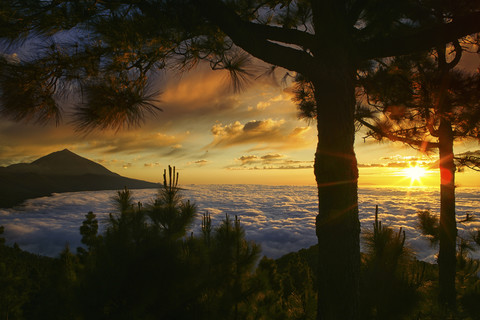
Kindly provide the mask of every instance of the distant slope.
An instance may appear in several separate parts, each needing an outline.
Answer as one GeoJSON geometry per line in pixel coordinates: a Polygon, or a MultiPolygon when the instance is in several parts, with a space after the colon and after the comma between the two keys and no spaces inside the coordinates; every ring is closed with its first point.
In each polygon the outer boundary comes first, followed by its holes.
{"type": "Polygon", "coordinates": [[[47,173],[59,175],[59,174],[66,175],[76,175],[93,174],[115,176],[119,176],[118,174],[114,173],[97,163],[82,157],[66,149],[52,153],[36,160],[29,165],[32,166],[36,166],[43,174],[47,173]]]}
{"type": "Polygon", "coordinates": [[[94,162],[65,149],[61,151],[55,152],[40,158],[31,163],[26,163],[16,164],[6,167],[0,167],[0,208],[11,207],[20,203],[27,199],[32,198],[49,195],[53,193],[63,192],[86,191],[109,190],[117,190],[126,186],[131,189],[157,188],[158,184],[140,180],[123,177],[94,162]]]}

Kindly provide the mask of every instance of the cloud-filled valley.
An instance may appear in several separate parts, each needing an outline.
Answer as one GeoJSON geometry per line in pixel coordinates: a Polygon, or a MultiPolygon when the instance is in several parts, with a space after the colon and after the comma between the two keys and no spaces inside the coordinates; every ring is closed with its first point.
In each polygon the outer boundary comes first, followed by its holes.
{"type": "MultiPolygon", "coordinates": [[[[200,234],[201,214],[207,211],[211,214],[213,225],[218,225],[226,214],[238,216],[246,231],[247,238],[261,244],[262,254],[276,258],[286,253],[308,247],[316,243],[314,223],[317,207],[316,188],[311,186],[222,185],[186,185],[183,197],[197,204],[199,215],[191,230],[196,234],[200,234]]],[[[100,220],[100,225],[105,226],[105,220],[112,209],[111,198],[115,191],[98,191],[94,192],[60,193],[53,196],[29,200],[24,207],[17,209],[0,209],[0,225],[5,225],[5,235],[8,244],[18,243],[21,248],[35,253],[55,256],[68,244],[73,249],[80,246],[79,228],[87,211],[93,211],[100,220]]],[[[408,245],[415,251],[418,258],[431,262],[435,261],[436,248],[430,248],[429,241],[419,233],[416,216],[417,210],[429,209],[434,213],[439,214],[439,193],[437,188],[418,188],[394,187],[390,188],[364,187],[359,190],[360,218],[363,230],[371,229],[374,219],[375,205],[379,205],[379,217],[383,223],[397,229],[401,227],[406,231],[408,245]]],[[[480,228],[480,216],[477,209],[480,205],[480,194],[478,188],[458,188],[457,193],[457,220],[463,220],[467,212],[475,218],[468,226],[458,223],[459,234],[465,234],[474,228],[480,228]]],[[[156,189],[133,190],[135,200],[147,203],[155,197],[156,189]]]]}

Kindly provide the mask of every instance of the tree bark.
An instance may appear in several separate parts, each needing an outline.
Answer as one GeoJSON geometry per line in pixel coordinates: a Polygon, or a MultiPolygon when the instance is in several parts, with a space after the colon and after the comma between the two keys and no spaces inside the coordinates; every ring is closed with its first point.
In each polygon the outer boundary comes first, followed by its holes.
{"type": "Polygon", "coordinates": [[[440,243],[438,260],[439,270],[439,297],[441,303],[451,309],[455,309],[456,301],[455,279],[456,273],[456,239],[457,235],[455,205],[455,170],[453,148],[453,135],[451,123],[445,119],[441,119],[439,130],[439,146],[441,183],[440,190],[440,224],[439,235],[440,243]]]}
{"type": "Polygon", "coordinates": [[[357,188],[358,172],[356,158],[353,147],[355,130],[354,125],[354,114],[355,102],[353,76],[354,74],[346,55],[342,55],[340,50],[335,61],[330,60],[328,65],[324,65],[318,71],[319,77],[313,80],[317,107],[317,118],[318,142],[315,157],[314,170],[318,188],[319,210],[316,220],[316,231],[319,247],[319,266],[318,275],[319,283],[317,319],[357,319],[359,306],[359,288],[360,254],[359,240],[360,226],[358,215],[358,205],[357,188]]]}

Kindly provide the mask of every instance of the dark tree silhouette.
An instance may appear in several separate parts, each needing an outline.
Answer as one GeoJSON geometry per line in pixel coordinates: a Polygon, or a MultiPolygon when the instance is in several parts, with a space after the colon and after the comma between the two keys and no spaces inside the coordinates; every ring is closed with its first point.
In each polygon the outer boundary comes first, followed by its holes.
{"type": "Polygon", "coordinates": [[[10,1],[2,5],[0,15],[0,36],[10,39],[26,39],[36,36],[50,36],[66,30],[71,38],[63,43],[53,41],[33,59],[16,62],[8,55],[3,56],[0,82],[3,115],[17,120],[28,119],[39,121],[61,118],[62,106],[53,97],[70,85],[82,85],[83,98],[76,111],[76,123],[80,129],[119,128],[141,123],[149,113],[157,110],[147,90],[148,78],[154,70],[175,64],[186,71],[200,60],[207,60],[214,69],[230,71],[236,90],[243,86],[251,74],[246,65],[248,54],[271,65],[299,73],[312,83],[316,105],[318,140],[315,156],[314,171],[318,186],[319,208],[316,225],[321,260],[318,268],[319,290],[318,317],[324,319],[354,319],[358,317],[360,253],[357,195],[358,170],[354,151],[355,75],[357,69],[370,59],[407,54],[450,42],[467,35],[480,31],[479,1],[367,1],[363,0],[231,1],[212,0],[146,1],[65,1],[10,1]]]}
{"type": "MultiPolygon", "coordinates": [[[[134,318],[151,319],[245,319],[248,312],[246,302],[256,291],[250,280],[250,275],[258,258],[260,247],[246,240],[244,231],[237,217],[232,223],[228,215],[216,229],[212,227],[210,218],[205,214],[202,237],[186,236],[196,214],[195,206],[188,201],[183,201],[174,167],[164,174],[164,184],[153,204],[144,206],[133,201],[132,193],[127,189],[118,192],[113,201],[117,211],[110,215],[107,228],[101,235],[97,234],[95,214],[89,213],[81,228],[82,241],[88,248],[79,251],[82,265],[79,269],[78,299],[80,304],[79,309],[83,316],[90,319],[130,319],[134,318]]],[[[68,263],[72,257],[65,251],[61,258],[65,261],[65,275],[69,275],[68,263]]]]}
{"type": "Polygon", "coordinates": [[[89,212],[85,217],[86,218],[83,222],[80,228],[80,233],[82,236],[81,243],[87,247],[85,249],[81,247],[77,248],[77,252],[80,256],[84,255],[88,252],[92,252],[97,244],[99,240],[98,231],[98,221],[95,214],[93,212],[89,212]]]}
{"type": "Polygon", "coordinates": [[[362,298],[362,319],[403,319],[406,315],[411,314],[413,309],[419,304],[419,296],[417,290],[422,283],[420,275],[415,269],[417,264],[413,257],[413,252],[405,244],[405,232],[400,228],[397,233],[391,228],[382,224],[378,217],[378,206],[376,206],[373,230],[366,232],[365,237],[366,251],[363,257],[362,298]]]}
{"type": "Polygon", "coordinates": [[[195,205],[190,203],[190,201],[182,202],[179,194],[178,181],[179,176],[174,167],[173,168],[169,166],[168,173],[169,179],[167,183],[167,172],[165,171],[163,176],[164,182],[163,186],[158,198],[157,198],[152,206],[150,206],[147,214],[151,219],[156,227],[161,229],[162,231],[168,238],[175,239],[184,235],[187,227],[189,227],[192,223],[196,213],[196,209],[195,205]]]}
{"type": "MultiPolygon", "coordinates": [[[[459,42],[454,42],[453,57],[447,58],[447,50],[445,46],[436,48],[434,57],[429,54],[398,58],[388,63],[380,65],[375,73],[372,73],[361,81],[368,96],[367,101],[371,110],[360,110],[359,115],[370,115],[363,119],[359,117],[358,121],[369,129],[367,135],[379,140],[386,139],[393,141],[400,141],[424,152],[429,152],[433,149],[438,149],[440,177],[440,224],[438,229],[440,246],[438,261],[439,267],[440,301],[454,309],[456,300],[455,289],[456,241],[457,237],[455,206],[455,159],[459,159],[461,165],[463,156],[454,156],[454,140],[474,139],[480,140],[480,75],[463,72],[454,69],[460,60],[463,50],[459,42]],[[373,109],[382,115],[369,113],[373,109]]],[[[475,163],[475,159],[469,158],[469,163],[475,163]]]]}
{"type": "Polygon", "coordinates": [[[0,226],[0,247],[4,245],[5,243],[5,238],[3,237],[4,231],[4,226],[0,226]]]}
{"type": "MultiPolygon", "coordinates": [[[[452,305],[446,305],[451,308],[446,309],[445,300],[439,300],[440,304],[440,310],[443,316],[451,316],[455,315],[459,318],[466,318],[467,316],[461,313],[465,313],[474,317],[479,313],[480,309],[478,304],[471,302],[477,301],[480,296],[480,292],[477,291],[479,280],[480,264],[480,260],[471,257],[470,254],[476,251],[480,248],[480,229],[477,228],[468,232],[457,234],[456,267],[456,272],[454,275],[456,297],[459,304],[456,310],[452,308],[452,305]]],[[[432,245],[438,244],[440,240],[440,221],[439,217],[428,210],[422,210],[417,212],[419,226],[423,234],[429,237],[432,245]]],[[[465,218],[457,221],[465,227],[471,228],[470,223],[475,219],[467,212],[465,218]]]]}

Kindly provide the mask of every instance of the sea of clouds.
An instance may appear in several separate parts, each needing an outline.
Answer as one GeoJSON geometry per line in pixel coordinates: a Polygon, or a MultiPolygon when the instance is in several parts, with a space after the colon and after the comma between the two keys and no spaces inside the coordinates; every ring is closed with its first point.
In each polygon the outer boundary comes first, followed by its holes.
{"type": "MultiPolygon", "coordinates": [[[[201,214],[208,211],[212,218],[213,225],[218,225],[227,213],[232,217],[237,215],[246,231],[246,238],[260,244],[264,255],[273,258],[277,258],[287,253],[311,246],[317,242],[314,228],[317,205],[316,187],[310,186],[223,185],[222,185],[188,185],[183,192],[185,200],[189,199],[197,205],[199,215],[192,228],[193,234],[200,234],[201,214]]],[[[81,245],[79,229],[88,212],[93,211],[103,226],[109,212],[113,212],[112,198],[116,191],[93,191],[55,194],[51,196],[28,200],[23,207],[12,209],[0,209],[0,225],[4,225],[7,244],[17,243],[21,248],[37,254],[56,256],[68,244],[73,250],[81,245]]],[[[362,187],[359,191],[359,207],[362,230],[372,230],[374,221],[375,205],[379,205],[379,218],[383,224],[390,226],[397,230],[401,227],[405,230],[408,246],[414,250],[418,259],[434,263],[438,248],[432,248],[429,241],[421,235],[417,222],[417,211],[429,209],[438,215],[439,209],[439,189],[424,187],[394,187],[390,188],[376,187],[362,187]]],[[[473,229],[480,228],[480,188],[458,188],[456,194],[457,221],[463,220],[468,213],[475,218],[469,224],[458,223],[459,234],[466,235],[473,229]]],[[[152,189],[133,190],[135,200],[146,204],[155,197],[157,190],[152,189]]]]}

